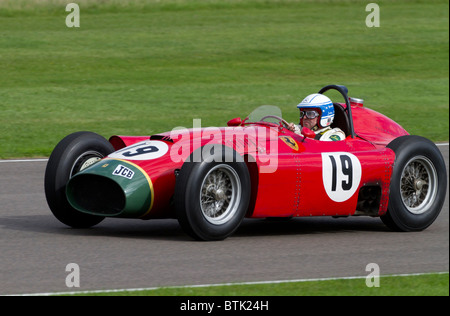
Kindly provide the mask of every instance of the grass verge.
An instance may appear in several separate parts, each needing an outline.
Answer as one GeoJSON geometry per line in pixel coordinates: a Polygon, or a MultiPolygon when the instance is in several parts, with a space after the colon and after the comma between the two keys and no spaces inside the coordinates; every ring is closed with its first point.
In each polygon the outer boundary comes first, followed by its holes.
{"type": "Polygon", "coordinates": [[[418,134],[436,141],[448,141],[449,117],[448,1],[379,1],[381,27],[369,28],[365,25],[367,1],[237,0],[226,2],[213,0],[129,1],[100,1],[80,0],[80,28],[68,28],[65,24],[67,0],[12,1],[8,0],[0,4],[0,138],[0,158],[48,156],[58,141],[71,132],[89,130],[108,137],[114,134],[147,135],[170,130],[177,126],[192,127],[192,119],[202,118],[202,126],[223,126],[232,117],[245,116],[259,105],[270,104],[278,106],[289,121],[297,121],[296,104],[307,95],[328,84],[346,84],[352,96],[366,99],[366,105],[392,118],[413,134],[418,134]]]}
{"type": "MultiPolygon", "coordinates": [[[[187,287],[173,287],[127,291],[113,291],[82,293],[75,294],[75,295],[104,296],[211,296],[449,296],[449,273],[436,273],[431,274],[396,276],[381,276],[379,282],[379,287],[367,287],[365,278],[322,280],[295,282],[276,283],[260,284],[250,284],[215,286],[187,287]]],[[[373,282],[373,278],[369,281],[373,282]]]]}

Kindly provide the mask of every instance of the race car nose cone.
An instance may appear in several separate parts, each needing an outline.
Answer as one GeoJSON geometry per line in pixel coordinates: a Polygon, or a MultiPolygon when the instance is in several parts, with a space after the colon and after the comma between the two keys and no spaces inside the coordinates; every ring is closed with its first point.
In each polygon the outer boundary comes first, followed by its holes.
{"type": "Polygon", "coordinates": [[[68,200],[72,207],[82,212],[94,215],[133,218],[138,218],[148,213],[151,208],[153,197],[153,189],[152,184],[148,176],[137,166],[131,163],[125,161],[113,159],[105,159],[78,173],[69,180],[66,190],[66,195],[68,200]]]}

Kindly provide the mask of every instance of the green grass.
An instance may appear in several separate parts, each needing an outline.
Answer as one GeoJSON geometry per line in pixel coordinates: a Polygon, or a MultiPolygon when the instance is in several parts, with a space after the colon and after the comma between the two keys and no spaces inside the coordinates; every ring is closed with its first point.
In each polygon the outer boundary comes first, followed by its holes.
{"type": "Polygon", "coordinates": [[[366,99],[366,105],[394,119],[411,133],[421,135],[436,141],[448,141],[449,117],[448,1],[379,1],[381,28],[367,28],[365,24],[367,1],[314,1],[246,0],[220,1],[216,0],[118,1],[7,0],[0,3],[0,158],[48,156],[61,138],[74,131],[90,130],[108,137],[113,134],[144,135],[170,130],[177,126],[192,127],[192,118],[202,118],[202,126],[222,126],[232,117],[245,116],[261,104],[272,104],[280,107],[288,120],[295,121],[298,114],[295,105],[305,96],[328,84],[346,84],[352,96],[366,99]],[[80,3],[81,28],[67,28],[65,6],[69,2],[80,3]]]}
{"type": "Polygon", "coordinates": [[[365,278],[312,281],[263,284],[253,284],[195,287],[173,287],[148,290],[107,292],[85,293],[81,293],[77,295],[124,296],[449,296],[449,276],[447,272],[442,274],[429,274],[405,276],[381,276],[380,280],[379,287],[367,287],[365,278]]]}

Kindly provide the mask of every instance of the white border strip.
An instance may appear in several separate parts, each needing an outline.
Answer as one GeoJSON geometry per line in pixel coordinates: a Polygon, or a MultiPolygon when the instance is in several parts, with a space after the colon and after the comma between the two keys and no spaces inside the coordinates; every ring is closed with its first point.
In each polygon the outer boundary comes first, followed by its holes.
{"type": "MultiPolygon", "coordinates": [[[[320,278],[306,279],[286,280],[264,281],[245,282],[235,283],[206,284],[198,285],[171,286],[167,286],[142,288],[120,289],[102,290],[75,291],[67,292],[57,292],[39,293],[23,294],[1,295],[0,296],[41,296],[64,295],[89,294],[108,293],[126,292],[149,291],[163,289],[175,289],[192,288],[215,287],[225,286],[254,285],[289,283],[310,282],[324,281],[341,280],[364,279],[368,276],[351,276],[349,277],[342,277],[320,278]]],[[[431,275],[435,274],[439,275],[444,274],[449,274],[449,272],[430,272],[426,273],[395,274],[391,275],[381,275],[380,278],[389,277],[403,277],[414,276],[431,275]]]]}

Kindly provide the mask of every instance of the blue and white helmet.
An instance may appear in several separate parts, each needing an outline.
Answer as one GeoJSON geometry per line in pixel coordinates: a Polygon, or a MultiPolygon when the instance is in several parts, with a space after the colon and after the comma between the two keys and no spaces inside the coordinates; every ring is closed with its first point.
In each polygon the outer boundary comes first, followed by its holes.
{"type": "Polygon", "coordinates": [[[332,102],[326,95],[316,93],[309,95],[300,102],[297,106],[297,108],[302,109],[312,109],[319,110],[319,118],[318,122],[319,128],[323,128],[329,126],[333,122],[335,114],[334,107],[332,102]]]}

